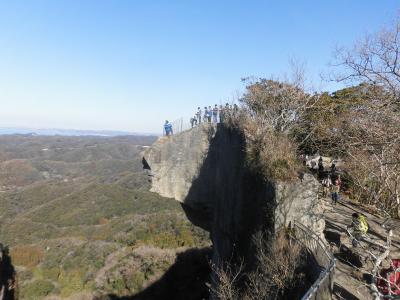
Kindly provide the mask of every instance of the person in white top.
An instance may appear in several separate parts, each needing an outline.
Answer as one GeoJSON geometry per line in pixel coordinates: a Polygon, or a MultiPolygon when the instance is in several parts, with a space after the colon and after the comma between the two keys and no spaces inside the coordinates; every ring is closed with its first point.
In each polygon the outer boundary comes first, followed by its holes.
{"type": "Polygon", "coordinates": [[[332,184],[332,182],[330,176],[328,176],[322,180],[323,191],[323,195],[322,195],[323,197],[327,197],[330,191],[332,184]]]}

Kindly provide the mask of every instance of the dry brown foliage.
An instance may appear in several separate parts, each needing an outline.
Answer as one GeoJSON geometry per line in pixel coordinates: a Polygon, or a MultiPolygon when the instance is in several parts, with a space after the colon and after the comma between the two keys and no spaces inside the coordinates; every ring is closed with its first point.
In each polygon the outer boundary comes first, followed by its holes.
{"type": "Polygon", "coordinates": [[[226,267],[217,268],[213,266],[213,270],[217,278],[217,287],[212,290],[214,297],[220,300],[226,300],[241,299],[241,293],[238,287],[238,283],[243,274],[241,274],[243,265],[241,264],[238,266],[232,266],[228,264],[226,267]]]}
{"type": "Polygon", "coordinates": [[[254,238],[256,249],[257,266],[256,270],[246,274],[242,274],[243,264],[235,267],[229,266],[224,269],[215,270],[219,281],[215,294],[217,298],[222,300],[243,299],[247,300],[270,299],[277,299],[303,279],[303,274],[296,274],[297,270],[301,262],[301,254],[302,248],[299,244],[291,242],[282,230],[272,241],[268,240],[262,232],[257,233],[254,238]],[[239,288],[237,283],[243,278],[245,278],[245,287],[239,288]]]}
{"type": "Polygon", "coordinates": [[[247,110],[241,110],[236,114],[227,119],[226,124],[231,127],[238,128],[243,131],[246,141],[246,159],[249,167],[258,172],[266,179],[271,181],[278,180],[288,181],[297,178],[297,172],[300,166],[296,156],[296,146],[290,140],[286,134],[275,132],[268,127],[261,126],[258,117],[251,116],[247,110]]]}
{"type": "Polygon", "coordinates": [[[271,246],[268,246],[267,242],[262,233],[257,234],[254,240],[256,244],[257,250],[258,268],[253,272],[248,275],[249,280],[248,287],[246,291],[245,299],[249,299],[253,300],[258,299],[277,299],[288,289],[289,289],[301,278],[301,274],[296,274],[296,270],[301,261],[300,256],[302,248],[296,243],[291,243],[282,230],[274,239],[271,246]]]}
{"type": "Polygon", "coordinates": [[[247,145],[247,160],[250,166],[251,166],[269,180],[290,180],[297,178],[297,174],[300,166],[296,157],[297,146],[290,135],[296,127],[307,111],[318,103],[319,97],[305,92],[304,85],[304,72],[301,67],[296,62],[292,62],[292,79],[285,78],[281,80],[259,78],[255,80],[244,79],[247,85],[246,90],[240,101],[241,105],[241,109],[230,116],[226,122],[229,126],[234,126],[243,130],[247,145]]]}
{"type": "Polygon", "coordinates": [[[257,116],[258,125],[276,132],[280,132],[288,134],[292,128],[298,121],[301,116],[306,110],[317,102],[317,98],[310,95],[305,92],[300,84],[283,81],[279,81],[268,79],[260,79],[249,83],[246,88],[246,92],[241,100],[242,104],[250,111],[253,116],[257,116]]]}
{"type": "Polygon", "coordinates": [[[343,130],[347,160],[347,167],[351,176],[352,181],[353,193],[361,202],[374,205],[393,215],[399,215],[400,193],[400,114],[393,111],[390,106],[380,107],[372,107],[369,105],[366,109],[353,114],[353,121],[348,123],[347,128],[343,130]]]}
{"type": "Polygon", "coordinates": [[[22,246],[17,246],[12,248],[10,253],[14,264],[18,266],[33,267],[37,265],[42,261],[44,257],[44,253],[42,249],[36,246],[26,245],[20,245],[22,246]]]}
{"type": "MultiPolygon", "coordinates": [[[[248,139],[250,142],[247,149],[247,159],[251,165],[257,167],[266,178],[274,180],[291,180],[297,177],[298,163],[295,152],[296,147],[292,144],[286,136],[281,135],[270,132],[263,132],[256,129],[253,135],[248,135],[248,139]]],[[[254,124],[247,126],[246,130],[250,131],[257,126],[254,124]]]]}
{"type": "Polygon", "coordinates": [[[363,40],[358,41],[352,48],[337,50],[336,57],[337,65],[344,71],[335,77],[336,81],[366,82],[369,92],[361,105],[351,111],[350,117],[343,122],[347,125],[342,127],[342,134],[355,191],[358,198],[363,202],[376,205],[387,213],[393,215],[400,216],[400,100],[400,18],[389,28],[385,28],[374,34],[366,35],[363,40]]]}

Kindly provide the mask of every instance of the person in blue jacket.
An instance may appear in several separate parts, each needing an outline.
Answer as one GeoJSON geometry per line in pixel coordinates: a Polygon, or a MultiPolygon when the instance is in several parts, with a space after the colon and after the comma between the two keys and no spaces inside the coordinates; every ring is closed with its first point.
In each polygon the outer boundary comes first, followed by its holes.
{"type": "Polygon", "coordinates": [[[173,131],[172,124],[168,122],[170,121],[166,120],[164,126],[165,135],[168,136],[173,135],[173,131]]]}

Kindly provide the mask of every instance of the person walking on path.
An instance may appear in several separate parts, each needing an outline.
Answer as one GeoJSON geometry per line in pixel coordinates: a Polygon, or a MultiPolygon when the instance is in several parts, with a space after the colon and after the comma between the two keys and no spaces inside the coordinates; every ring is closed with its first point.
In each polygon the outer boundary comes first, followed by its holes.
{"type": "Polygon", "coordinates": [[[318,176],[320,180],[323,176],[324,171],[323,160],[322,156],[321,155],[318,161],[318,176]]]}
{"type": "Polygon", "coordinates": [[[339,191],[340,191],[344,190],[342,188],[342,181],[341,176],[342,175],[338,174],[335,180],[336,183],[337,181],[339,191]]]}
{"type": "Polygon", "coordinates": [[[199,106],[198,109],[196,113],[197,121],[199,125],[201,122],[202,114],[202,112],[199,106]]]}
{"type": "Polygon", "coordinates": [[[230,103],[226,103],[224,109],[224,119],[226,120],[231,118],[232,116],[232,110],[229,104],[230,103]]]}
{"type": "Polygon", "coordinates": [[[338,176],[336,180],[337,180],[340,188],[341,190],[342,185],[342,181],[341,176],[339,173],[338,176]]]}
{"type": "Polygon", "coordinates": [[[334,185],[332,187],[332,195],[331,193],[332,198],[332,202],[335,206],[336,205],[339,199],[339,195],[340,189],[339,181],[336,178],[334,185]]]}
{"type": "Polygon", "coordinates": [[[218,121],[218,107],[216,103],[215,106],[212,111],[213,120],[213,124],[214,123],[216,124],[218,121]]]}
{"type": "Polygon", "coordinates": [[[348,232],[355,238],[352,241],[353,246],[356,247],[359,245],[360,241],[362,241],[367,235],[369,227],[366,217],[363,216],[358,213],[353,213],[352,216],[352,221],[351,225],[347,227],[348,232]]]}
{"type": "Polygon", "coordinates": [[[194,126],[197,126],[197,120],[195,115],[194,118],[193,116],[190,120],[191,126],[192,129],[194,126]]]}
{"type": "Polygon", "coordinates": [[[336,171],[336,166],[334,160],[331,165],[331,175],[334,176],[336,171]]]}
{"type": "Polygon", "coordinates": [[[204,112],[203,119],[204,123],[208,122],[208,110],[206,106],[204,108],[204,112]]]}
{"type": "Polygon", "coordinates": [[[311,166],[311,170],[315,175],[315,170],[316,164],[315,160],[311,160],[310,164],[311,166]]]}
{"type": "Polygon", "coordinates": [[[307,160],[306,159],[306,155],[305,154],[301,154],[300,157],[301,163],[302,161],[303,166],[306,166],[307,160]]]}
{"type": "Polygon", "coordinates": [[[212,109],[210,105],[208,108],[208,113],[207,117],[208,119],[208,123],[211,123],[212,113],[212,109]]]}
{"type": "Polygon", "coordinates": [[[173,135],[173,131],[172,124],[168,122],[170,121],[166,120],[164,126],[165,135],[169,137],[169,136],[173,135]]]}
{"type": "Polygon", "coordinates": [[[219,119],[220,123],[223,123],[224,121],[224,116],[225,118],[224,113],[225,115],[224,109],[222,105],[220,105],[219,108],[219,119]]]}
{"type": "Polygon", "coordinates": [[[330,176],[327,176],[327,177],[323,179],[322,183],[323,189],[323,196],[324,198],[328,196],[330,190],[332,185],[332,182],[330,176]]]}

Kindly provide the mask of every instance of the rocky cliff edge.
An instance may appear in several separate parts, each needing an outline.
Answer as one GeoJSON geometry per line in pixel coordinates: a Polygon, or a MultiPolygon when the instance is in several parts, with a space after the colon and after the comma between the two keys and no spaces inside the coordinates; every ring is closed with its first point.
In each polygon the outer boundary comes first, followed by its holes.
{"type": "Polygon", "coordinates": [[[312,175],[305,173],[303,178],[290,182],[276,182],[264,178],[247,167],[246,158],[246,139],[239,130],[226,127],[222,124],[214,125],[205,124],[168,138],[161,138],[145,152],[143,160],[144,166],[148,171],[152,181],[151,190],[165,197],[172,198],[180,202],[188,217],[194,224],[207,230],[211,233],[214,255],[214,263],[229,260],[236,256],[242,259],[250,258],[253,252],[251,238],[259,230],[272,234],[283,225],[288,225],[291,221],[296,220],[302,223],[321,236],[325,225],[322,216],[322,205],[318,197],[318,191],[319,185],[312,175]]]}

